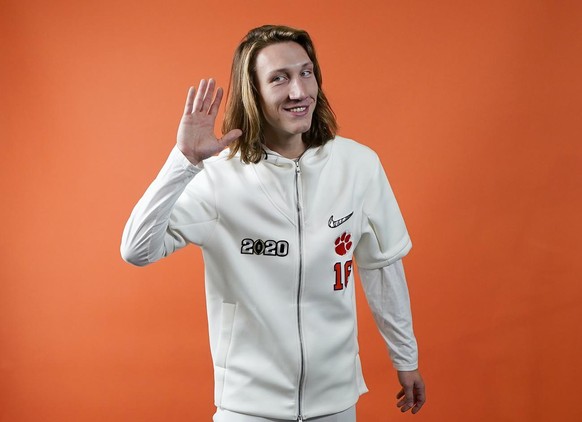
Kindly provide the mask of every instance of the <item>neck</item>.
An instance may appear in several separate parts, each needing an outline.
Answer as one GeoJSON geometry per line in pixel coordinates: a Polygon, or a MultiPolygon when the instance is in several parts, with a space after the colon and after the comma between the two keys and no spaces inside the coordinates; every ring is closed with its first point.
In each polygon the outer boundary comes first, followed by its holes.
{"type": "Polygon", "coordinates": [[[293,159],[300,157],[306,149],[306,145],[301,138],[301,135],[292,138],[286,139],[271,138],[265,141],[267,147],[273,151],[277,152],[282,156],[286,158],[293,159]]]}

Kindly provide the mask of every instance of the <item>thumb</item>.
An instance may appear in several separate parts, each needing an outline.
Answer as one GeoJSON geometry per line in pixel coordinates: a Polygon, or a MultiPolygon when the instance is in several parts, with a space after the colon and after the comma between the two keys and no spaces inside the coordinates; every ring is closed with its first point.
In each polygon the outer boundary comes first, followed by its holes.
{"type": "Polygon", "coordinates": [[[218,140],[219,144],[224,148],[228,146],[242,135],[242,131],[239,129],[234,129],[223,135],[223,137],[218,140]]]}

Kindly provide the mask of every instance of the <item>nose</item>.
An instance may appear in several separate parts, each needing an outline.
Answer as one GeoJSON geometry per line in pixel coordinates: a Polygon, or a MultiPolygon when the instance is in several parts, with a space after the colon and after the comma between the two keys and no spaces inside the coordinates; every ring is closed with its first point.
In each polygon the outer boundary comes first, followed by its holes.
{"type": "Polygon", "coordinates": [[[306,96],[306,91],[305,82],[300,78],[293,78],[290,83],[289,88],[289,99],[294,100],[303,100],[306,96]]]}

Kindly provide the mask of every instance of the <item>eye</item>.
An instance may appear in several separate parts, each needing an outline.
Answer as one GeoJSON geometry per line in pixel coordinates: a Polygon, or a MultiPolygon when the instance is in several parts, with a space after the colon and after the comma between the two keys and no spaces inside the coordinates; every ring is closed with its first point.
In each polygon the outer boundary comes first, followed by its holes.
{"type": "Polygon", "coordinates": [[[308,69],[301,71],[301,76],[306,77],[308,77],[312,75],[313,73],[313,71],[309,69],[308,69]]]}
{"type": "Polygon", "coordinates": [[[285,75],[284,75],[280,74],[282,75],[277,75],[271,78],[271,83],[280,83],[284,81],[285,81],[286,78],[285,75]]]}

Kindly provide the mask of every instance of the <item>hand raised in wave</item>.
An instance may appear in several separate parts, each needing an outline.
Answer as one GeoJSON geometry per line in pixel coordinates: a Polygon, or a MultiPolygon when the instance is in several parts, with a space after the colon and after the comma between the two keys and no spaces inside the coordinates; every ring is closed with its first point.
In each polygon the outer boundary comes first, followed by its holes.
{"type": "Polygon", "coordinates": [[[218,140],[214,133],[214,125],[223,94],[222,88],[218,88],[214,96],[215,81],[202,79],[197,90],[193,87],[189,88],[183,115],[178,129],[177,140],[177,145],[180,150],[193,164],[197,164],[201,161],[219,152],[242,135],[242,131],[238,129],[233,129],[218,140]]]}

